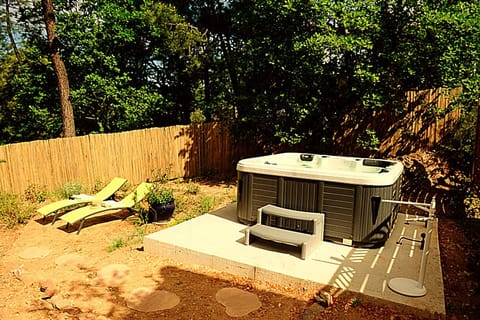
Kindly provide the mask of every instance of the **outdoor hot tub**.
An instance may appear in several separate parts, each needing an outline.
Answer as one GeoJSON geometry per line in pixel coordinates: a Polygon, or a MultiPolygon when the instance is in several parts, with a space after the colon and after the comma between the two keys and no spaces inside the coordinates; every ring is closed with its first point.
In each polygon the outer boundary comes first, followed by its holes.
{"type": "Polygon", "coordinates": [[[387,240],[397,216],[398,204],[384,202],[380,200],[400,200],[403,165],[398,161],[352,157],[297,153],[283,153],[245,159],[238,162],[237,167],[238,176],[237,211],[238,221],[251,226],[256,222],[258,208],[268,204],[272,204],[288,209],[321,213],[325,214],[324,238],[348,245],[368,246],[381,244],[387,240]]]}

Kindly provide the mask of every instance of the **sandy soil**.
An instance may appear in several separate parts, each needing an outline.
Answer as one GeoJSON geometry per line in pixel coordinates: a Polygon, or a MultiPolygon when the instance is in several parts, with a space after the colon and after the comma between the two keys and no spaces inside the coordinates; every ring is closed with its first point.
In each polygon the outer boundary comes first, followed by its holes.
{"type": "MultiPolygon", "coordinates": [[[[315,292],[311,289],[279,287],[272,286],[267,283],[255,283],[195,266],[181,265],[144,253],[142,249],[142,234],[158,231],[165,226],[149,225],[146,231],[140,231],[133,223],[134,217],[128,212],[122,211],[93,218],[88,221],[78,236],[73,229],[65,229],[62,222],[58,221],[52,226],[48,221],[37,219],[11,230],[0,225],[0,319],[192,319],[232,319],[225,307],[215,296],[221,289],[236,288],[255,295],[260,302],[260,307],[238,318],[247,319],[435,319],[442,317],[426,314],[408,307],[346,292],[335,298],[332,306],[326,309],[311,301],[315,292]],[[170,309],[148,312],[139,311],[131,308],[132,297],[141,288],[171,293],[179,298],[179,303],[170,309]],[[124,245],[112,251],[119,239],[123,239],[124,245]]],[[[468,271],[476,267],[478,252],[474,246],[476,233],[465,234],[465,228],[472,225],[445,218],[440,220],[440,233],[446,297],[449,319],[478,319],[479,311],[475,309],[478,301],[478,272],[468,271]],[[465,235],[462,239],[461,248],[472,248],[459,251],[458,233],[465,235]],[[458,286],[459,280],[463,286],[461,291],[458,286]]],[[[225,185],[200,182],[202,194],[213,194],[224,191],[225,185]]]]}

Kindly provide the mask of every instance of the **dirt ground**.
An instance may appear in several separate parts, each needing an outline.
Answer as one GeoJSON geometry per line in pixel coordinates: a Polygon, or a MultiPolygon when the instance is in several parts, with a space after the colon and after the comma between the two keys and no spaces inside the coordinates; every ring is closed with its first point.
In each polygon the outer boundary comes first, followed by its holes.
{"type": "MultiPolygon", "coordinates": [[[[197,266],[181,265],[144,253],[142,246],[142,234],[158,231],[165,226],[149,225],[146,231],[140,231],[133,223],[134,217],[128,212],[123,211],[90,219],[78,236],[73,228],[65,229],[62,222],[58,221],[52,226],[49,220],[34,219],[25,225],[10,230],[0,225],[0,319],[205,319],[231,319],[224,305],[217,301],[216,294],[223,288],[237,288],[256,295],[261,303],[261,307],[239,318],[244,319],[399,319],[442,319],[437,315],[429,315],[409,307],[348,292],[335,297],[331,306],[325,310],[312,300],[317,288],[296,288],[272,286],[267,283],[258,283],[205,269],[197,266]],[[178,297],[180,302],[171,309],[149,312],[142,312],[131,308],[133,293],[139,288],[148,288],[172,293],[178,297]],[[124,240],[123,246],[116,245],[120,238],[124,240]]],[[[459,219],[453,214],[454,196],[444,189],[436,189],[439,214],[439,233],[447,312],[447,319],[480,319],[479,264],[478,222],[459,219]]],[[[200,193],[213,195],[233,185],[226,183],[200,183],[200,193]]],[[[418,183],[407,184],[405,191],[412,192],[408,188],[419,187],[418,183]]],[[[417,197],[430,196],[418,190],[417,197]]]]}

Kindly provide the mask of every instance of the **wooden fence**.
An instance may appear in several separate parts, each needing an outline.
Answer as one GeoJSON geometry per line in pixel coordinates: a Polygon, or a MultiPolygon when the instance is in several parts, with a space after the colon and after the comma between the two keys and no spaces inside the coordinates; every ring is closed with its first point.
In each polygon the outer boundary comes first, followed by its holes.
{"type": "Polygon", "coordinates": [[[346,154],[362,155],[356,142],[358,138],[365,138],[365,132],[370,129],[375,131],[380,141],[379,149],[376,155],[384,157],[393,157],[419,150],[426,150],[434,148],[455,128],[460,119],[460,109],[451,108],[452,100],[461,92],[461,88],[452,90],[442,89],[435,89],[415,91],[410,91],[405,94],[405,106],[403,110],[389,110],[385,109],[374,113],[370,117],[357,111],[346,116],[340,129],[337,133],[336,140],[341,147],[340,151],[346,154]]]}
{"type": "Polygon", "coordinates": [[[246,144],[232,142],[228,129],[219,124],[212,123],[198,126],[174,126],[162,128],[155,128],[108,134],[95,134],[70,138],[62,138],[13,144],[0,146],[0,160],[6,160],[0,163],[0,190],[22,193],[31,185],[45,186],[50,189],[57,188],[68,182],[76,182],[92,186],[97,181],[105,182],[116,176],[126,177],[133,185],[149,179],[155,179],[165,174],[169,177],[192,177],[208,174],[221,174],[225,176],[234,173],[237,160],[243,155],[248,155],[252,148],[246,144]]]}
{"type": "MultiPolygon", "coordinates": [[[[193,177],[208,174],[220,174],[224,176],[234,174],[236,162],[243,157],[259,154],[257,143],[233,142],[227,128],[219,124],[212,123],[198,126],[174,126],[108,134],[94,134],[85,136],[28,142],[0,146],[0,190],[22,193],[31,185],[45,186],[50,189],[57,188],[68,182],[74,181],[91,186],[97,181],[108,181],[115,176],[126,177],[133,185],[165,174],[169,177],[193,177]]],[[[392,157],[420,149],[433,148],[459,120],[460,112],[457,110],[441,113],[448,107],[455,92],[447,92],[439,89],[407,93],[405,111],[399,115],[394,115],[390,110],[385,110],[362,122],[363,118],[348,115],[345,127],[340,129],[337,142],[343,149],[337,150],[339,153],[361,155],[357,147],[357,138],[369,128],[375,129],[379,134],[381,141],[379,155],[392,157]]]]}
{"type": "Polygon", "coordinates": [[[452,90],[442,89],[430,89],[432,90],[410,91],[406,94],[407,102],[405,109],[405,114],[393,124],[390,125],[383,139],[379,150],[385,154],[394,155],[411,152],[420,149],[431,149],[436,147],[457,125],[460,119],[460,108],[450,109],[451,101],[462,91],[459,89],[452,90]]]}

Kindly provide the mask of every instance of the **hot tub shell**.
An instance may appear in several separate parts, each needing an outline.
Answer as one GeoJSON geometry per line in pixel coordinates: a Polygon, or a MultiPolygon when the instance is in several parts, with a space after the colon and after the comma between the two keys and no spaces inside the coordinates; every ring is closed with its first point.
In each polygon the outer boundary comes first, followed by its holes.
{"type": "Polygon", "coordinates": [[[237,203],[237,218],[241,222],[250,226],[256,222],[258,208],[271,203],[289,209],[321,213],[325,213],[324,235],[326,239],[341,242],[348,245],[370,246],[385,243],[397,218],[398,205],[380,201],[384,199],[400,201],[403,166],[401,162],[388,160],[295,153],[283,153],[274,155],[243,159],[237,164],[238,180],[237,203]]]}

